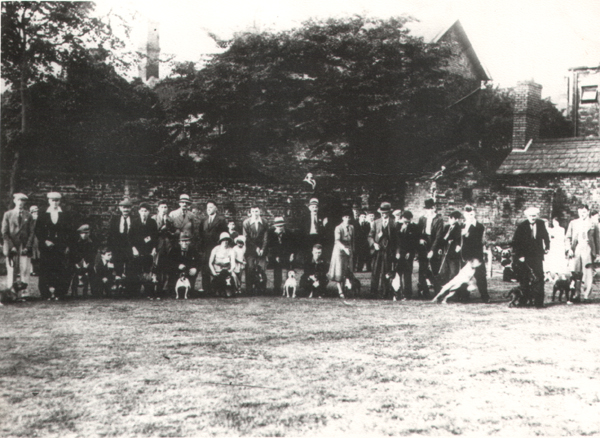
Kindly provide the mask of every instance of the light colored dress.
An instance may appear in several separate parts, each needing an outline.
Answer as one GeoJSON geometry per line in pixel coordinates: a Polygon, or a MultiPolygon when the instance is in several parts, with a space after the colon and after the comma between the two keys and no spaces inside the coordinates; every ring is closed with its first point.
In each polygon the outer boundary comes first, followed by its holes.
{"type": "Polygon", "coordinates": [[[566,257],[565,232],[564,228],[557,226],[558,227],[548,228],[550,239],[550,246],[549,251],[544,260],[544,271],[556,274],[564,274],[569,272],[568,265],[568,261],[566,257]]]}
{"type": "Polygon", "coordinates": [[[329,271],[327,275],[331,281],[342,282],[347,278],[347,273],[351,272],[353,264],[354,231],[354,227],[350,225],[346,228],[342,223],[335,228],[335,241],[329,271]],[[349,250],[349,255],[342,249],[345,248],[349,250]]]}

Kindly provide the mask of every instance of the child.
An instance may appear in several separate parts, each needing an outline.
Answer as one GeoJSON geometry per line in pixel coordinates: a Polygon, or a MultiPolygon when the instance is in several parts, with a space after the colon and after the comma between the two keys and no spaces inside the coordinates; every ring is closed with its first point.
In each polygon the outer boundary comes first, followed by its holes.
{"type": "Polygon", "coordinates": [[[236,282],[236,290],[238,294],[241,293],[242,277],[242,273],[244,270],[246,265],[245,256],[246,249],[245,244],[246,239],[242,234],[235,239],[235,245],[233,249],[235,260],[235,264],[233,268],[234,277],[236,282]]]}
{"type": "Polygon", "coordinates": [[[476,281],[474,277],[476,269],[482,264],[479,259],[472,259],[466,263],[466,264],[453,279],[446,283],[432,301],[432,302],[436,302],[447,293],[449,294],[443,299],[442,303],[447,305],[447,300],[455,295],[461,287],[466,285],[469,292],[471,292],[477,289],[476,281]]]}
{"type": "Polygon", "coordinates": [[[112,261],[112,251],[110,251],[108,247],[104,246],[99,251],[94,264],[93,291],[93,295],[99,298],[103,297],[110,298],[116,290],[116,282],[121,278],[115,275],[115,267],[112,261]]]}
{"type": "Polygon", "coordinates": [[[72,297],[75,298],[78,296],[78,288],[82,286],[82,297],[87,296],[90,285],[90,278],[93,273],[93,269],[96,253],[96,249],[94,244],[90,237],[90,226],[85,224],[78,228],[77,232],[79,236],[78,240],[74,243],[71,253],[72,256],[71,261],[74,272],[74,275],[72,279],[71,290],[72,297]]]}

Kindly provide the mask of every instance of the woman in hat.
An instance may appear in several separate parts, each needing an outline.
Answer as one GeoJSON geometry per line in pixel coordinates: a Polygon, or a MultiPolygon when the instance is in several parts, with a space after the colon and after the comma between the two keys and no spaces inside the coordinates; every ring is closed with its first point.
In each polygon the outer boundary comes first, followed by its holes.
{"type": "Polygon", "coordinates": [[[335,228],[334,233],[335,239],[329,271],[327,275],[330,280],[336,282],[340,298],[344,298],[343,289],[343,284],[352,272],[353,262],[354,234],[354,227],[350,224],[351,212],[346,211],[342,213],[342,222],[335,228]]]}
{"type": "Polygon", "coordinates": [[[219,239],[219,244],[213,248],[210,255],[209,262],[209,268],[213,277],[213,282],[230,274],[233,276],[233,268],[235,265],[235,254],[232,247],[232,240],[228,232],[221,232],[219,239]]]}

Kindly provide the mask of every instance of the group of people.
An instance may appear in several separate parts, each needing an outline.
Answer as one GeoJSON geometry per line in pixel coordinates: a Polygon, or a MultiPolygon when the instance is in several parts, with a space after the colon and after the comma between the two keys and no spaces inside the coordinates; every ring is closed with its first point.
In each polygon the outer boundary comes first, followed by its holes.
{"type": "MultiPolygon", "coordinates": [[[[284,217],[275,217],[271,227],[263,217],[259,206],[254,204],[239,230],[236,223],[220,214],[214,201],[206,201],[205,214],[201,216],[187,194],[179,196],[179,208],[169,212],[168,201],[159,201],[154,216],[151,205],[141,202],[134,211],[130,199],[123,199],[118,206],[119,213],[110,219],[105,243],[99,245],[91,239],[91,225],[74,223],[68,212],[61,210],[61,193],[52,192],[47,194],[49,206],[41,213],[36,206],[26,209],[27,196],[21,193],[14,194],[15,208],[4,213],[2,231],[8,274],[8,287],[18,291],[27,287],[32,270],[32,261],[38,260],[39,289],[42,299],[57,300],[65,297],[91,294],[96,297],[126,296],[159,299],[185,285],[190,289],[219,295],[227,283],[235,293],[266,290],[266,268],[273,268],[273,293],[282,293],[284,271],[300,267],[304,269],[298,285],[304,296],[317,297],[327,295],[327,284],[335,282],[340,297],[344,297],[345,285],[357,284],[355,273],[366,269],[371,271],[370,297],[396,300],[416,298],[429,299],[460,272],[468,272],[483,301],[489,302],[484,257],[484,225],[477,220],[473,205],[451,212],[447,224],[437,211],[433,198],[425,201],[425,214],[414,223],[411,211],[393,210],[389,202],[381,203],[376,220],[374,212],[361,211],[357,204],[340,214],[340,224],[332,224],[319,212],[319,199],[309,200],[307,214],[297,231],[288,230],[284,217]],[[418,282],[413,294],[412,276],[415,260],[418,261],[418,282]]],[[[526,212],[527,219],[518,226],[512,243],[514,256],[528,264],[542,279],[544,274],[544,254],[555,247],[543,221],[538,219],[539,211],[530,208],[526,212]]],[[[582,206],[579,219],[571,223],[567,236],[570,247],[568,254],[574,261],[573,269],[589,270],[600,248],[598,229],[588,217],[589,208],[582,206]]],[[[543,306],[543,282],[536,286],[535,305],[543,306]]],[[[588,297],[593,279],[586,270],[584,280],[588,297]]]]}

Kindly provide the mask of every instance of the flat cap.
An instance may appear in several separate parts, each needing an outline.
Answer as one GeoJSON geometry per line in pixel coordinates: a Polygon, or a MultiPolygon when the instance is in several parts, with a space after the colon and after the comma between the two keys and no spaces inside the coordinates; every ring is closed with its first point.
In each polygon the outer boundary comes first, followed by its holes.
{"type": "Polygon", "coordinates": [[[47,198],[50,199],[61,199],[62,197],[62,195],[60,193],[56,192],[50,192],[47,194],[47,198]]]}

